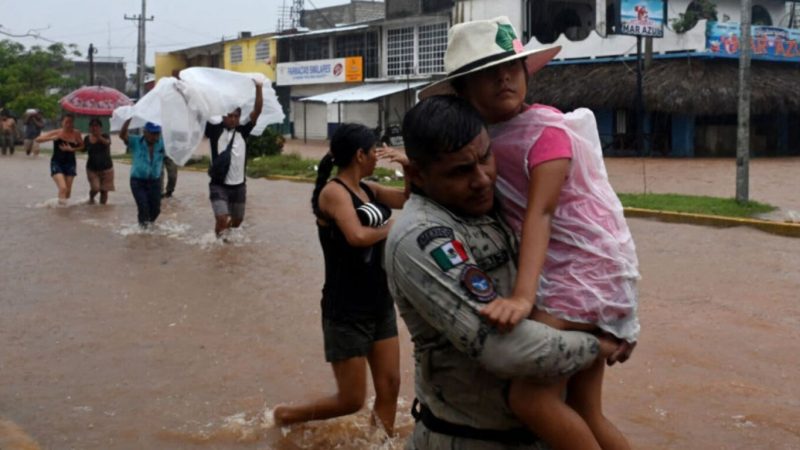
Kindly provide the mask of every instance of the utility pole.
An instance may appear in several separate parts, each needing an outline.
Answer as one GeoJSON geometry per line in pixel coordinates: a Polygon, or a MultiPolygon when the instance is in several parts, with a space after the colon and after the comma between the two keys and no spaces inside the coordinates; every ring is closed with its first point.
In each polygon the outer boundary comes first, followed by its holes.
{"type": "Polygon", "coordinates": [[[141,14],[128,17],[127,13],[124,17],[125,20],[133,20],[138,21],[138,35],[137,58],[137,98],[141,98],[144,93],[144,81],[146,65],[145,26],[146,21],[154,21],[154,16],[146,17],[146,0],[142,0],[141,14]]]}
{"type": "Polygon", "coordinates": [[[751,62],[751,6],[752,0],[742,0],[741,19],[741,31],[739,67],[738,125],[737,130],[736,186],[736,201],[743,204],[749,200],[749,167],[750,145],[750,82],[751,74],[750,70],[751,62]]]}
{"type": "Polygon", "coordinates": [[[89,86],[95,86],[94,59],[94,55],[97,51],[96,46],[95,48],[91,42],[88,50],[89,68],[89,86]]]}

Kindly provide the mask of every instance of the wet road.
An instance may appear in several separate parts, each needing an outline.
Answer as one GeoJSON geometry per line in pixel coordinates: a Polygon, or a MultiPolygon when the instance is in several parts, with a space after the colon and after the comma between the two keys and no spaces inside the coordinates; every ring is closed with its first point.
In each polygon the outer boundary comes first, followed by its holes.
{"type": "MultiPolygon", "coordinates": [[[[128,165],[117,164],[116,188],[107,207],[79,204],[89,193],[81,159],[70,207],[54,208],[56,189],[48,175],[48,158],[33,160],[17,155],[0,159],[0,256],[0,448],[12,448],[8,441],[22,442],[25,433],[43,449],[231,449],[376,448],[380,445],[368,435],[367,415],[294,428],[285,432],[267,427],[264,417],[275,404],[332,392],[334,384],[330,368],[324,363],[318,304],[323,267],[308,202],[312,185],[279,181],[249,180],[246,227],[225,245],[214,240],[205,174],[181,171],[175,198],[165,201],[157,230],[142,234],[135,226],[136,211],[128,186],[128,165]]],[[[800,366],[796,352],[800,341],[800,241],[741,228],[723,230],[631,219],[644,275],[641,286],[643,337],[631,362],[607,371],[605,411],[630,438],[636,448],[800,449],[800,366]]],[[[408,402],[413,398],[411,344],[401,323],[402,397],[399,432],[408,433],[408,402]]],[[[382,446],[400,448],[396,440],[382,446]]]]}

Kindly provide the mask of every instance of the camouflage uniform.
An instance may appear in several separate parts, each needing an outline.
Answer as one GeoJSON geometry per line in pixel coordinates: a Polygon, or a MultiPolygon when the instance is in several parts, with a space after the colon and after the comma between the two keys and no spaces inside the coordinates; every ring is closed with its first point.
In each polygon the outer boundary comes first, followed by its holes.
{"type": "MultiPolygon", "coordinates": [[[[599,349],[598,342],[592,335],[576,332],[561,332],[526,319],[509,332],[502,335],[480,318],[479,310],[495,297],[509,295],[517,272],[515,265],[517,243],[509,229],[501,222],[490,216],[471,218],[459,217],[424,196],[412,194],[400,217],[393,226],[386,244],[385,261],[389,288],[414,342],[416,396],[439,420],[480,429],[505,430],[523,427],[509,409],[506,399],[510,377],[532,377],[545,380],[571,374],[590,365],[596,359],[599,349]]],[[[544,448],[544,444],[510,445],[489,441],[455,437],[432,432],[419,421],[407,445],[407,449],[429,450],[444,449],[491,450],[507,448],[524,449],[544,448]]]]}

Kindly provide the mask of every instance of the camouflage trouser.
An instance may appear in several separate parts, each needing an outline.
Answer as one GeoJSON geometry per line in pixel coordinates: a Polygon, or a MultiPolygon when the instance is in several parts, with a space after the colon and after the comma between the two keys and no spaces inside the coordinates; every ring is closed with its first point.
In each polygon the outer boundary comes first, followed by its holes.
{"type": "Polygon", "coordinates": [[[546,450],[549,448],[543,443],[528,445],[509,445],[497,442],[468,439],[445,435],[429,431],[421,422],[417,422],[414,430],[406,443],[405,450],[546,450]]]}
{"type": "Polygon", "coordinates": [[[0,147],[2,147],[2,153],[4,156],[7,152],[7,147],[10,151],[10,155],[14,153],[14,136],[12,132],[2,131],[0,134],[0,147]]]}

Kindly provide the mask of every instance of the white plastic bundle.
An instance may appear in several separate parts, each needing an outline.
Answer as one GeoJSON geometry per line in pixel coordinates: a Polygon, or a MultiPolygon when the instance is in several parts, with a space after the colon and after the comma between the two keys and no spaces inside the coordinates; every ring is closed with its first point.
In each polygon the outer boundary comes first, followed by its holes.
{"type": "Polygon", "coordinates": [[[239,107],[242,111],[242,123],[248,122],[250,113],[254,109],[255,97],[254,80],[262,81],[263,109],[251,134],[260,135],[269,123],[282,123],[284,115],[276,95],[269,82],[262,73],[246,74],[211,68],[192,68],[181,71],[179,79],[168,77],[160,79],[155,88],[144,96],[133,106],[120,107],[114,110],[111,121],[111,130],[119,130],[126,120],[131,119],[130,128],[140,128],[148,121],[161,125],[166,154],[179,165],[185,164],[197,148],[203,137],[206,122],[217,116],[223,116],[239,107]]]}
{"type": "MultiPolygon", "coordinates": [[[[620,338],[633,342],[637,340],[640,330],[637,312],[639,271],[635,245],[623,214],[622,205],[609,182],[602,155],[602,149],[594,115],[590,110],[582,108],[564,115],[545,108],[531,108],[509,121],[491,129],[493,147],[512,146],[517,155],[526,155],[523,170],[528,167],[527,153],[547,126],[565,130],[571,142],[573,152],[569,175],[562,188],[557,208],[552,219],[551,236],[538,292],[537,307],[565,320],[582,323],[592,323],[620,338]]],[[[499,193],[506,200],[524,209],[527,205],[527,192],[520,192],[499,175],[497,185],[499,193]]]]}

